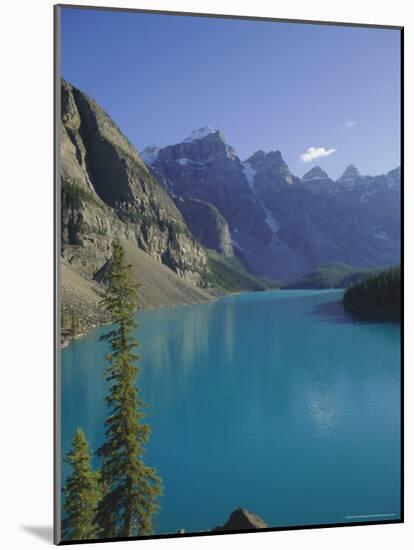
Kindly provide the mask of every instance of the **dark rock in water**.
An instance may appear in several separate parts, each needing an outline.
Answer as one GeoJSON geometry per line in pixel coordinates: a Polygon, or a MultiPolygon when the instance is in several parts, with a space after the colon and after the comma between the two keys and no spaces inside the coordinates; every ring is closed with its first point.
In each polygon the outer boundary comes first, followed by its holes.
{"type": "Polygon", "coordinates": [[[235,531],[257,529],[264,529],[269,527],[261,518],[250,512],[242,508],[238,508],[231,514],[227,522],[221,526],[218,526],[213,529],[214,532],[227,531],[235,531]]]}

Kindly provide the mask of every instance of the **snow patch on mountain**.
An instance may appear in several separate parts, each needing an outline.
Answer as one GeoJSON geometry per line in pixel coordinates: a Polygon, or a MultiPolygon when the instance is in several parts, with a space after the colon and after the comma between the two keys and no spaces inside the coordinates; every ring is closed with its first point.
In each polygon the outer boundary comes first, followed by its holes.
{"type": "Polygon", "coordinates": [[[241,251],[246,251],[246,249],[242,247],[239,243],[232,234],[231,236],[231,239],[232,245],[241,251]]]}
{"type": "Polygon", "coordinates": [[[165,186],[167,190],[171,197],[175,199],[179,198],[179,197],[175,191],[173,182],[172,182],[170,178],[165,178],[164,183],[165,181],[165,186]]]}
{"type": "Polygon", "coordinates": [[[253,168],[250,163],[246,161],[246,162],[242,163],[242,170],[247,180],[250,187],[253,192],[255,191],[254,179],[255,179],[256,172],[253,168]]]}
{"type": "Polygon", "coordinates": [[[266,223],[272,232],[273,234],[277,234],[280,228],[280,225],[269,210],[270,209],[266,208],[262,203],[261,205],[264,210],[266,215],[265,220],[266,223]]]}
{"type": "Polygon", "coordinates": [[[197,130],[194,130],[189,137],[188,137],[183,141],[187,142],[190,142],[203,139],[209,135],[213,134],[217,132],[217,130],[210,126],[206,127],[204,127],[197,130]]]}
{"type": "MultiPolygon", "coordinates": [[[[270,211],[263,203],[263,201],[259,200],[258,201],[265,213],[265,221],[268,226],[274,235],[280,230],[280,225],[274,217],[270,211]]],[[[255,182],[255,178],[256,172],[248,161],[245,161],[242,165],[242,170],[246,178],[250,188],[256,194],[255,182]]]]}
{"type": "Polygon", "coordinates": [[[194,161],[190,159],[186,158],[178,158],[180,159],[176,159],[176,162],[181,165],[189,165],[187,164],[199,166],[204,166],[204,163],[194,161]]]}
{"type": "Polygon", "coordinates": [[[340,183],[349,187],[352,187],[359,183],[359,179],[358,179],[350,177],[346,178],[342,178],[340,182],[340,183]]]}
{"type": "Polygon", "coordinates": [[[377,231],[374,233],[374,237],[378,239],[385,240],[389,240],[389,237],[386,232],[382,231],[377,231]]]}
{"type": "Polygon", "coordinates": [[[308,178],[304,181],[310,182],[308,181],[326,180],[328,178],[324,176],[312,176],[308,178]]]}

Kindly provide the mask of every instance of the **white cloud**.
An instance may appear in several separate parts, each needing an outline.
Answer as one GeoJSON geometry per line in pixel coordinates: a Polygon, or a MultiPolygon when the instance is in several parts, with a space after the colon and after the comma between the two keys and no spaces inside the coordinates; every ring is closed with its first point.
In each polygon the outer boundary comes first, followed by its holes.
{"type": "Polygon", "coordinates": [[[320,157],[324,157],[332,154],[337,150],[333,148],[329,149],[325,149],[324,147],[309,147],[304,153],[300,155],[300,157],[301,161],[305,162],[309,162],[315,159],[320,157]]]}
{"type": "Polygon", "coordinates": [[[357,124],[357,122],[355,121],[349,121],[347,122],[346,122],[345,126],[349,128],[350,127],[356,126],[357,124]]]}

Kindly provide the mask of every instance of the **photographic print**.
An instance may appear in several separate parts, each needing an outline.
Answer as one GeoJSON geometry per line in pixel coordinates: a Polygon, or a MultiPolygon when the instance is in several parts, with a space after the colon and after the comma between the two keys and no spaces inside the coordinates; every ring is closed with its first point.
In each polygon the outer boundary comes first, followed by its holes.
{"type": "Polygon", "coordinates": [[[56,253],[55,489],[55,543],[68,543],[402,522],[402,206],[402,28],[86,7],[64,5],[55,7],[56,253]]]}

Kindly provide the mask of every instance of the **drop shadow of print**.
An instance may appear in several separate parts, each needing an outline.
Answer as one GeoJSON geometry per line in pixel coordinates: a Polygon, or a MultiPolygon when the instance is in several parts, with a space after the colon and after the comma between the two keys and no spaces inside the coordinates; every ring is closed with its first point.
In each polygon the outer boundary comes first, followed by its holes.
{"type": "Polygon", "coordinates": [[[33,525],[22,525],[21,529],[42,540],[52,544],[53,542],[53,526],[33,525]]]}

